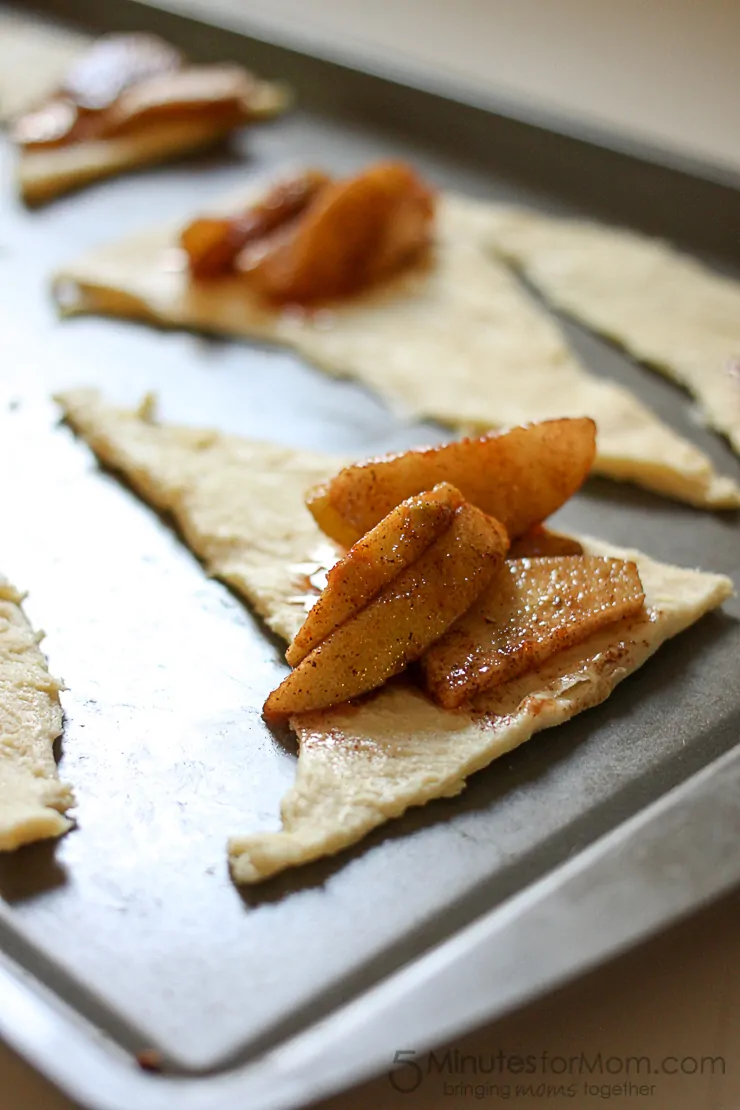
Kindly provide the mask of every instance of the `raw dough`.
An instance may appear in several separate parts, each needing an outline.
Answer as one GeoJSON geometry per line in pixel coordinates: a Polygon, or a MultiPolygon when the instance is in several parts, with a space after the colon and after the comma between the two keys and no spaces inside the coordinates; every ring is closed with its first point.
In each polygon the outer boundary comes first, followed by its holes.
{"type": "Polygon", "coordinates": [[[153,123],[134,134],[79,143],[46,150],[20,151],[17,175],[22,197],[30,204],[40,204],[68,191],[127,170],[163,161],[176,154],[183,154],[211,144],[233,130],[233,125],[215,128],[212,120],[192,119],[153,123]]]}
{"type": "MultiPolygon", "coordinates": [[[[416,690],[401,683],[387,687],[361,706],[318,712],[293,722],[301,744],[295,785],[281,802],[283,831],[233,838],[229,848],[233,876],[238,883],[255,883],[289,867],[340,851],[409,807],[462,791],[466,777],[546,727],[551,727],[604,700],[617,683],[642,664],[668,638],[680,632],[733,593],[728,578],[660,564],[642,554],[583,539],[586,552],[636,559],[646,592],[647,616],[612,627],[551,661],[537,672],[488,694],[475,713],[442,711],[416,690]]],[[[172,513],[193,550],[203,559],[208,570],[237,588],[287,641],[303,622],[307,604],[307,576],[332,562],[338,550],[327,543],[302,504],[306,487],[333,474],[344,460],[251,442],[241,438],[153,423],[150,403],[134,413],[107,406],[94,391],[75,391],[58,398],[69,420],[102,461],[121,472],[150,503],[172,513]]]]}
{"type": "Polygon", "coordinates": [[[0,121],[7,121],[34,107],[57,88],[70,64],[90,41],[84,36],[33,18],[4,10],[0,14],[0,121]]]}
{"type": "MultiPolygon", "coordinates": [[[[63,313],[96,312],[273,341],[292,348],[332,375],[355,377],[406,410],[463,430],[483,430],[564,415],[592,415],[599,427],[596,472],[638,484],[701,507],[724,508],[740,506],[740,485],[717,473],[706,456],[662,422],[627,389],[589,374],[569,349],[556,323],[534,303],[504,265],[492,259],[482,245],[491,219],[491,206],[446,194],[439,203],[437,254],[431,266],[420,266],[368,294],[316,314],[269,312],[251,297],[243,281],[231,277],[208,283],[191,283],[177,247],[178,227],[163,227],[104,246],[62,269],[54,286],[63,313]]],[[[239,198],[243,205],[265,188],[264,183],[239,198]]]]}
{"type": "Polygon", "coordinates": [[[62,713],[58,695],[63,686],[49,674],[44,656],[38,646],[40,637],[33,632],[21,609],[22,596],[4,579],[0,577],[0,850],[12,850],[33,841],[61,835],[71,826],[71,821],[62,814],[75,803],[71,789],[59,781],[52,743],[62,732],[62,713]]]}
{"type": "Polygon", "coordinates": [[[69,421],[101,459],[124,474],[148,503],[175,516],[190,547],[201,558],[208,572],[229,583],[248,600],[270,628],[289,642],[303,623],[307,611],[306,578],[334,565],[340,549],[321,533],[304,505],[304,493],[309,486],[328,479],[345,460],[222,434],[215,431],[155,424],[151,422],[151,397],[134,413],[106,406],[95,391],[80,390],[62,394],[58,399],[69,421]]]}
{"type": "Polygon", "coordinates": [[[694,395],[706,424],[727,436],[734,450],[740,454],[740,283],[718,275],[665,243],[629,231],[579,221],[554,219],[527,210],[503,207],[492,215],[490,241],[496,251],[525,273],[529,280],[557,307],[620,344],[635,357],[663,372],[694,395]]]}

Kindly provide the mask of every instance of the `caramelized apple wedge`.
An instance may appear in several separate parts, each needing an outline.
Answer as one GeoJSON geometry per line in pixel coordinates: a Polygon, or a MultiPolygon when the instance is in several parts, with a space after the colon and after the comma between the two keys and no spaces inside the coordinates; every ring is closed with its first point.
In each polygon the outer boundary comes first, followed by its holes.
{"type": "Polygon", "coordinates": [[[595,456],[595,424],[590,418],[571,418],[541,422],[478,438],[468,438],[438,447],[419,448],[346,467],[330,481],[309,491],[306,504],[322,530],[335,541],[348,547],[375,525],[401,501],[445,481],[458,488],[467,500],[502,523],[513,540],[552,514],[583,484],[595,456]]]}
{"type": "MultiPolygon", "coordinates": [[[[81,144],[134,137],[148,150],[144,140],[167,120],[175,130],[189,123],[207,138],[209,124],[214,139],[240,124],[270,118],[286,109],[289,101],[288,91],[280,84],[260,80],[241,66],[225,62],[206,65],[190,65],[180,51],[156,36],[137,33],[106,35],[93,44],[72,67],[59,89],[39,106],[21,116],[13,125],[12,140],[28,154],[81,144]]],[[[85,156],[96,164],[86,172],[88,178],[99,161],[103,171],[111,165],[118,168],[121,152],[106,156],[100,151],[85,156]]],[[[162,141],[171,150],[164,131],[162,141]]]]}
{"type": "Polygon", "coordinates": [[[639,612],[645,599],[636,564],[618,559],[584,556],[509,560],[469,611],[425,653],[421,663],[428,691],[444,708],[456,708],[485,689],[505,683],[537,667],[549,657],[588,638],[604,626],[639,612]]]}
{"type": "Polygon", "coordinates": [[[412,564],[391,580],[372,601],[342,624],[307,655],[268,698],[263,709],[266,720],[283,719],[302,712],[328,707],[372,690],[413,662],[468,609],[503,562],[509,540],[501,525],[467,503],[455,510],[450,526],[412,564]]]}
{"type": "Polygon", "coordinates": [[[460,492],[448,484],[440,484],[435,489],[404,501],[351,548],[327,573],[327,585],[286,652],[286,659],[291,666],[296,666],[305,656],[349,618],[362,608],[399,574],[419,557],[427,547],[451,525],[455,510],[464,502],[460,492]]]}
{"type": "Polygon", "coordinates": [[[281,240],[265,249],[257,249],[250,260],[248,248],[240,259],[240,268],[248,273],[253,288],[268,301],[304,304],[346,296],[391,274],[424,250],[431,240],[435,208],[434,195],[411,168],[402,163],[382,162],[368,168],[353,178],[330,182],[281,240]]]}
{"type": "Polygon", "coordinates": [[[308,169],[276,183],[261,200],[239,213],[227,216],[199,217],[185,227],[180,235],[180,244],[187,256],[191,275],[197,279],[210,279],[226,275],[231,271],[239,254],[248,244],[264,241],[283,226],[295,220],[330,182],[330,178],[320,170],[308,169]]]}
{"type": "Polygon", "coordinates": [[[541,525],[536,525],[512,543],[508,555],[509,559],[557,557],[583,554],[583,547],[578,541],[564,534],[559,533],[546,528],[541,525]]]}

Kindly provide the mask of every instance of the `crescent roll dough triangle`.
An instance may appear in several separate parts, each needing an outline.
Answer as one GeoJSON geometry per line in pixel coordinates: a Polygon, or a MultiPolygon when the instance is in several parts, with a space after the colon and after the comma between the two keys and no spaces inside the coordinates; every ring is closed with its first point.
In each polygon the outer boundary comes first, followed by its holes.
{"type": "MultiPolygon", "coordinates": [[[[609,628],[527,676],[491,692],[476,705],[476,712],[442,710],[409,684],[391,684],[360,705],[313,713],[292,722],[301,744],[295,783],[281,804],[282,831],[232,838],[229,849],[233,877],[240,883],[256,883],[284,869],[340,851],[407,808],[459,793],[470,775],[541,730],[557,724],[604,700],[621,680],[645,662],[666,639],[679,633],[733,593],[728,578],[661,564],[640,553],[586,539],[586,551],[636,560],[648,600],[644,617],[609,628]]],[[[155,424],[149,403],[134,413],[107,406],[94,391],[76,391],[58,398],[69,421],[103,462],[121,472],[150,504],[173,514],[186,539],[210,572],[233,585],[283,638],[290,640],[306,616],[306,576],[335,560],[337,549],[328,545],[302,504],[306,487],[333,474],[343,460],[267,445],[215,432],[155,424]]]]}
{"type": "Polygon", "coordinates": [[[667,375],[693,395],[707,424],[727,437],[734,450],[740,455],[740,283],[723,277],[662,242],[629,231],[573,220],[558,220],[528,210],[502,207],[492,217],[488,237],[493,249],[522,271],[550,302],[579,321],[617,342],[635,357],[667,375]]]}
{"type": "Polygon", "coordinates": [[[83,142],[47,149],[23,150],[19,153],[17,176],[22,196],[29,205],[40,204],[71,190],[134,168],[153,165],[177,155],[189,153],[214,143],[233,130],[233,126],[214,126],[213,120],[195,119],[175,119],[151,123],[132,134],[83,142]]]}
{"type": "MultiPolygon", "coordinates": [[[[143,319],[161,324],[264,339],[289,347],[332,375],[356,378],[405,410],[459,429],[490,429],[560,416],[592,416],[599,427],[596,472],[637,484],[700,507],[724,508],[740,506],[740,485],[716,472],[707,456],[672,430],[625,388],[590,374],[569,349],[556,323],[538,307],[504,265],[495,261],[483,247],[489,206],[447,195],[439,203],[436,254],[430,265],[415,268],[376,290],[315,314],[277,313],[261,307],[238,277],[198,283],[190,282],[178,245],[178,227],[163,227],[107,245],[64,267],[54,283],[63,313],[92,312],[143,319]]],[[[239,199],[242,206],[254,198],[254,190],[239,199]]]]}
{"type": "Polygon", "coordinates": [[[62,732],[62,712],[59,701],[60,683],[49,674],[44,656],[38,646],[39,636],[33,632],[21,609],[22,596],[4,579],[0,577],[0,850],[10,850],[37,840],[59,836],[72,825],[63,813],[75,803],[70,788],[59,781],[52,743],[62,732]]]}

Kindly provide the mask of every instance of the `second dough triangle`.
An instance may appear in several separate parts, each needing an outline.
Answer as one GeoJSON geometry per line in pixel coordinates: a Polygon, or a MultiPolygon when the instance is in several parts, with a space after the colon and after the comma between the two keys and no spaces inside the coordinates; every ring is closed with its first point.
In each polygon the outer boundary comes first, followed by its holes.
{"type": "MultiPolygon", "coordinates": [[[[719,509],[740,507],[740,485],[718,473],[707,456],[668,426],[626,388],[591,374],[570,350],[556,322],[534,302],[510,271],[485,250],[489,205],[445,193],[439,200],[435,246],[431,263],[415,267],[373,289],[318,312],[277,312],[258,300],[241,277],[228,275],[213,282],[193,282],[184,264],[177,263],[179,226],[168,225],[112,242],[63,267],[56,281],[64,314],[95,313],[138,319],[165,325],[270,341],[292,349],[332,376],[354,378],[413,415],[430,418],[458,430],[486,430],[555,417],[589,415],[597,421],[599,436],[595,472],[702,508],[719,509]]],[[[232,211],[255,200],[255,187],[225,208],[232,211]]]]}

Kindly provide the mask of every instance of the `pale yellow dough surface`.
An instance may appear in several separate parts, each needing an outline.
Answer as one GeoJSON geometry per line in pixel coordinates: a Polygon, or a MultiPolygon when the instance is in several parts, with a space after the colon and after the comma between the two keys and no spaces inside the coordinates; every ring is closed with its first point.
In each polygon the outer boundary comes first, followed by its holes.
{"type": "Polygon", "coordinates": [[[667,375],[694,395],[705,423],[726,436],[736,452],[740,454],[740,284],[714,272],[665,243],[625,230],[578,221],[549,218],[528,210],[500,208],[492,217],[489,241],[495,250],[521,270],[552,304],[616,342],[639,359],[667,375]]]}
{"type": "MultiPolygon", "coordinates": [[[[622,679],[641,665],[668,638],[680,632],[733,593],[729,578],[661,564],[638,552],[626,552],[594,540],[584,540],[586,551],[636,559],[647,596],[647,616],[606,630],[579,647],[557,656],[537,672],[499,689],[476,706],[476,713],[442,711],[416,690],[401,684],[386,688],[361,706],[314,713],[292,723],[301,743],[295,784],[282,801],[282,831],[233,838],[229,846],[232,874],[238,883],[256,883],[288,868],[340,851],[408,808],[461,792],[467,777],[544,728],[551,727],[604,700],[622,679]]],[[[70,422],[103,462],[123,473],[150,503],[173,514],[193,550],[203,559],[208,570],[233,585],[284,639],[290,640],[304,619],[307,605],[306,576],[333,561],[338,550],[327,542],[302,504],[306,487],[336,472],[343,460],[253,442],[212,432],[155,424],[147,403],[136,413],[110,407],[92,391],[75,391],[58,398],[70,422]]]]}
{"type": "Polygon", "coordinates": [[[19,12],[1,11],[0,16],[0,122],[8,120],[35,106],[56,88],[70,64],[88,44],[88,38],[60,27],[55,27],[19,12]]]}
{"type": "Polygon", "coordinates": [[[52,743],[62,732],[62,712],[59,700],[60,683],[49,674],[45,658],[39,648],[39,636],[34,633],[21,609],[22,596],[4,579],[0,577],[0,850],[7,851],[37,840],[59,836],[69,828],[72,822],[62,814],[75,803],[70,788],[59,781],[52,743]]]}
{"type": "MultiPolygon", "coordinates": [[[[177,245],[179,227],[157,228],[105,246],[64,267],[54,284],[64,313],[93,312],[148,320],[162,324],[265,339],[287,346],[332,375],[356,378],[407,412],[437,420],[458,430],[485,430],[553,417],[589,415],[599,427],[596,471],[701,507],[724,508],[740,506],[740,485],[716,472],[707,456],[672,430],[626,389],[589,374],[569,349],[555,321],[535,304],[514,276],[483,247],[491,217],[491,206],[449,194],[440,200],[436,251],[431,266],[418,267],[376,290],[317,314],[266,311],[250,294],[243,281],[233,278],[197,284],[190,281],[177,245]]],[[[254,196],[255,189],[240,198],[242,205],[254,196]]]]}

